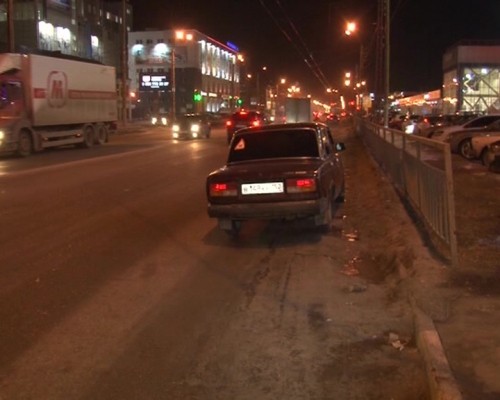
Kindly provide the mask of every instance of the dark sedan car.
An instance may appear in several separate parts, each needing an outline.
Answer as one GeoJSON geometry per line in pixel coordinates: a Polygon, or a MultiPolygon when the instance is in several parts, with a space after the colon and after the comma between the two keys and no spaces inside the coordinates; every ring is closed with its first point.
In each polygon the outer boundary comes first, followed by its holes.
{"type": "Polygon", "coordinates": [[[177,117],[171,128],[172,132],[172,136],[174,139],[185,138],[190,138],[194,139],[199,138],[209,138],[211,133],[211,124],[207,115],[199,114],[185,114],[185,115],[177,117]]]}
{"type": "Polygon", "coordinates": [[[245,129],[236,132],[230,144],[228,159],[225,166],[209,174],[206,181],[206,191],[208,202],[208,216],[218,219],[219,227],[232,235],[237,235],[242,221],[251,219],[284,220],[303,218],[313,218],[316,225],[328,230],[332,220],[334,203],[344,198],[344,171],[339,152],[344,149],[344,144],[335,142],[328,127],[321,123],[292,123],[245,129]]]}
{"type": "Polygon", "coordinates": [[[237,130],[249,127],[256,127],[268,124],[269,122],[267,116],[259,111],[241,110],[240,111],[233,113],[226,122],[227,138],[228,145],[229,144],[234,134],[237,130]]]}

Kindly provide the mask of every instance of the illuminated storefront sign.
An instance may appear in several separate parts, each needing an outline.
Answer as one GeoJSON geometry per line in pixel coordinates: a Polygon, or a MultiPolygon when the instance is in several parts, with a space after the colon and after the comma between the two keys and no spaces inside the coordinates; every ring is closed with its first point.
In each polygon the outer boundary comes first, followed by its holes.
{"type": "Polygon", "coordinates": [[[142,74],[140,77],[140,90],[167,90],[169,83],[168,78],[166,74],[142,74]]]}

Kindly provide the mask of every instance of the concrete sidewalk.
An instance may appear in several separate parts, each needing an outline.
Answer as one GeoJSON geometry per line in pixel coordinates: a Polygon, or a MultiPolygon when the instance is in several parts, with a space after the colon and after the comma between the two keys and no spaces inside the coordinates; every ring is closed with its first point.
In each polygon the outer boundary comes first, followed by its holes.
{"type": "MultiPolygon", "coordinates": [[[[400,229],[400,234],[407,245],[411,245],[411,254],[400,254],[399,261],[401,282],[407,293],[413,309],[416,341],[426,364],[432,400],[500,400],[500,175],[489,172],[479,164],[458,162],[454,166],[454,178],[457,231],[459,251],[459,266],[455,268],[441,255],[425,233],[420,223],[410,216],[414,230],[400,229]]],[[[391,184],[383,177],[384,186],[391,184]]]]}

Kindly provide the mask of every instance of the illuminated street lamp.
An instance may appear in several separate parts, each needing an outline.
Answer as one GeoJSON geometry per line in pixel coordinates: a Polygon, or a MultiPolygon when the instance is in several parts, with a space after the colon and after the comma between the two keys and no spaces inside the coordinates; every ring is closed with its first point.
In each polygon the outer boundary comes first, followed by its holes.
{"type": "Polygon", "coordinates": [[[357,28],[357,26],[356,22],[350,21],[349,20],[346,24],[345,34],[348,36],[349,36],[356,32],[357,28]]]}

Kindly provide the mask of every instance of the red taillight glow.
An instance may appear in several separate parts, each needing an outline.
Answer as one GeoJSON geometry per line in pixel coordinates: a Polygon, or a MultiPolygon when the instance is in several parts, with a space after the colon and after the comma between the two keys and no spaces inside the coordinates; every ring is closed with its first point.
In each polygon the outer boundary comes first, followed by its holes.
{"type": "Polygon", "coordinates": [[[316,180],[313,178],[305,178],[301,179],[287,179],[286,181],[287,193],[293,193],[316,192],[316,180]]]}
{"type": "Polygon", "coordinates": [[[260,125],[260,121],[259,120],[255,120],[252,122],[252,126],[256,127],[260,125]]]}
{"type": "Polygon", "coordinates": [[[231,126],[232,125],[232,121],[228,120],[227,122],[226,120],[226,126],[231,126]]]}
{"type": "Polygon", "coordinates": [[[237,196],[238,192],[238,188],[237,184],[233,183],[211,183],[209,186],[209,195],[213,197],[237,196]]]}

